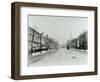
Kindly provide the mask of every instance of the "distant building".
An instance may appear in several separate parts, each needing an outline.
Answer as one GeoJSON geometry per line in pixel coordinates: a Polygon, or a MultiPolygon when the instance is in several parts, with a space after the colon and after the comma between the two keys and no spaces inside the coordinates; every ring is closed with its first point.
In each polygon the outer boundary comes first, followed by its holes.
{"type": "Polygon", "coordinates": [[[89,33],[85,32],[81,34],[77,37],[71,40],[68,40],[67,43],[67,47],[72,48],[81,49],[85,49],[85,51],[88,47],[88,34],[89,33]]]}
{"type": "Polygon", "coordinates": [[[48,50],[53,49],[57,49],[58,47],[58,42],[57,42],[53,39],[49,37],[47,36],[49,35],[43,36],[43,33],[40,33],[30,27],[28,29],[28,51],[29,55],[32,55],[32,53],[41,52],[45,50],[47,51],[48,50]]]}
{"type": "Polygon", "coordinates": [[[82,49],[87,49],[88,47],[88,34],[89,33],[86,32],[82,33],[79,37],[79,48],[82,49]]]}

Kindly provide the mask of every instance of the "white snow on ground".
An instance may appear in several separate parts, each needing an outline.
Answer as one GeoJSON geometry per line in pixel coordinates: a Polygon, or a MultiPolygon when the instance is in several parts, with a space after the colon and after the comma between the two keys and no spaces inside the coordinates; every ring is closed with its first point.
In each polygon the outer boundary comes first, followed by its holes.
{"type": "Polygon", "coordinates": [[[40,55],[43,53],[46,53],[46,51],[42,51],[42,52],[33,53],[32,56],[30,55],[29,57],[35,56],[40,55]]]}
{"type": "MultiPolygon", "coordinates": [[[[63,65],[83,65],[88,63],[88,55],[87,54],[89,53],[78,50],[72,49],[67,50],[66,48],[61,48],[55,51],[49,52],[42,54],[42,55],[39,59],[38,61],[33,62],[29,63],[29,66],[48,66],[63,65]]],[[[29,58],[29,62],[30,61],[34,60],[34,57],[32,58],[33,57],[29,58]]]]}

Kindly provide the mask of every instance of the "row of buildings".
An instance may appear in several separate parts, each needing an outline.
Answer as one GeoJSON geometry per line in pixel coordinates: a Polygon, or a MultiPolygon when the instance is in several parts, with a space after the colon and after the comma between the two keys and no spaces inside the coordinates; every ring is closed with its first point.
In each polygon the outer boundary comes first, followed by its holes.
{"type": "Polygon", "coordinates": [[[86,50],[88,49],[88,32],[84,32],[77,37],[71,40],[68,40],[67,43],[67,47],[68,49],[71,48],[81,49],[86,50]]]}
{"type": "Polygon", "coordinates": [[[33,55],[31,54],[34,53],[38,52],[47,51],[53,49],[57,49],[58,47],[58,42],[57,42],[53,39],[49,37],[47,36],[49,35],[44,36],[43,33],[39,33],[39,32],[30,27],[28,29],[28,51],[29,55],[33,55]]]}

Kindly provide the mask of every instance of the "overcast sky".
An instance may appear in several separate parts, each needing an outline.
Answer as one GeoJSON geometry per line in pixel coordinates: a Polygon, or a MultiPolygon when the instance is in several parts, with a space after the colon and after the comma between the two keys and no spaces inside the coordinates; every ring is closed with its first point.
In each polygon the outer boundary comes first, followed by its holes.
{"type": "Polygon", "coordinates": [[[67,40],[72,39],[70,38],[74,38],[78,36],[80,36],[78,35],[85,31],[87,31],[88,27],[88,18],[80,17],[71,17],[59,16],[61,17],[57,16],[43,16],[29,15],[28,18],[29,22],[28,20],[28,26],[33,27],[31,28],[35,29],[41,33],[43,32],[45,36],[46,35],[48,34],[49,37],[54,38],[57,42],[58,40],[59,44],[63,44],[67,42],[67,40]]]}

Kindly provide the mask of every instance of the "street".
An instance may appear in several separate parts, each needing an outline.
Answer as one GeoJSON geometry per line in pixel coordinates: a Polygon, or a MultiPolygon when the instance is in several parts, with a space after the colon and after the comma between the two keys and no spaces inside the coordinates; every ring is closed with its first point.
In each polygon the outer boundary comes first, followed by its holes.
{"type": "Polygon", "coordinates": [[[59,49],[55,51],[51,51],[50,53],[50,51],[45,53],[38,57],[34,58],[36,57],[32,57],[28,58],[28,61],[31,61],[29,64],[28,66],[49,66],[64,65],[83,65],[88,63],[88,57],[87,52],[76,49],[69,49],[69,50],[65,48],[59,48],[59,49]],[[34,60],[35,59],[37,60],[35,61],[34,60]],[[37,59],[35,58],[39,58],[37,59]],[[31,62],[33,61],[35,62],[31,62]]]}

